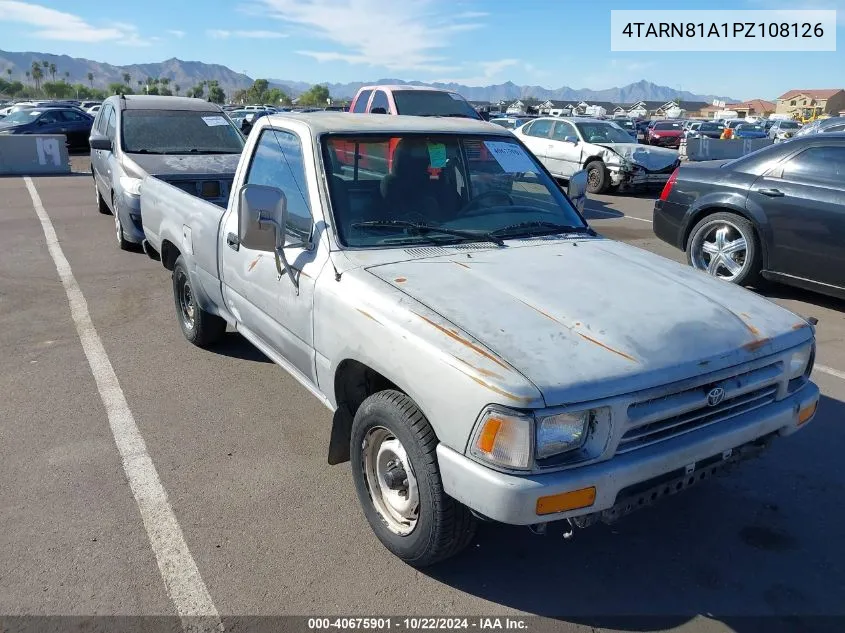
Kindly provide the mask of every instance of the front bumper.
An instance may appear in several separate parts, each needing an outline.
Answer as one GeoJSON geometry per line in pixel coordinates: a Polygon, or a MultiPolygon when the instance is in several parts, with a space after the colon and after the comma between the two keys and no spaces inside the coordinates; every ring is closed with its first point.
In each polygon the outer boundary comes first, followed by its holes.
{"type": "Polygon", "coordinates": [[[140,244],[145,238],[141,217],[141,212],[140,197],[131,195],[121,192],[116,197],[117,202],[115,211],[120,219],[125,239],[130,242],[140,244]]]}
{"type": "Polygon", "coordinates": [[[624,169],[620,167],[614,168],[609,168],[611,183],[615,186],[633,187],[654,185],[665,185],[677,165],[675,164],[669,168],[655,172],[649,171],[641,167],[628,168],[624,169]]]}
{"type": "Polygon", "coordinates": [[[519,525],[529,525],[594,514],[613,509],[632,487],[682,469],[688,470],[697,463],[712,459],[771,434],[789,435],[806,426],[816,414],[800,425],[797,412],[819,402],[819,390],[815,384],[809,383],[796,393],[767,406],[701,429],[594,464],[546,474],[512,475],[495,471],[441,444],[436,448],[442,481],[447,494],[484,516],[503,523],[519,525]],[[589,488],[596,487],[595,501],[588,507],[553,514],[537,515],[538,498],[589,488]]]}

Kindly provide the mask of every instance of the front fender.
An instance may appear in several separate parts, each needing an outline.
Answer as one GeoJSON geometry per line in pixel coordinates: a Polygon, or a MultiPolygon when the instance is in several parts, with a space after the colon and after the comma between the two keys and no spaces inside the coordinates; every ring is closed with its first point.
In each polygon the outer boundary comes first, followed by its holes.
{"type": "Polygon", "coordinates": [[[315,289],[314,316],[314,337],[317,354],[317,374],[320,388],[333,406],[337,407],[337,396],[334,392],[334,377],[343,360],[355,360],[377,371],[408,394],[426,416],[441,442],[458,452],[463,452],[478,415],[485,406],[494,403],[516,408],[533,408],[545,406],[538,389],[508,364],[435,313],[397,289],[376,278],[364,269],[345,272],[339,282],[330,275],[321,276],[315,289]]]}

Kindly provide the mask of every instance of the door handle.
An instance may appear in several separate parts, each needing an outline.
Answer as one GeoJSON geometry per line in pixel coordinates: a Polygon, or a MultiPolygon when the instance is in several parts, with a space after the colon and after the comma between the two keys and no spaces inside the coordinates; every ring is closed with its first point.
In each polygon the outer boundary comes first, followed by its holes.
{"type": "Polygon", "coordinates": [[[757,191],[761,194],[770,197],[783,197],[785,194],[781,191],[775,188],[762,188],[757,191]]]}
{"type": "Polygon", "coordinates": [[[240,238],[235,234],[230,232],[227,236],[226,240],[229,247],[238,252],[240,244],[240,238]]]}

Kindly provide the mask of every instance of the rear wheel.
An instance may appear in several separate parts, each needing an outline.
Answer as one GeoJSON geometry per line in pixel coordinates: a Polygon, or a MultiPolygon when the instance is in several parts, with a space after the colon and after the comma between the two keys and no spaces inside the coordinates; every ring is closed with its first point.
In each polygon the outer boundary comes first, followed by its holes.
{"type": "Polygon", "coordinates": [[[745,218],[737,214],[726,212],[719,212],[702,219],[692,230],[686,248],[688,262],[694,267],[726,281],[740,285],[753,284],[758,281],[761,268],[761,250],[753,225],[745,218]]]}
{"type": "Polygon", "coordinates": [[[365,515],[373,531],[387,549],[412,566],[425,567],[455,555],[470,543],[475,533],[476,521],[469,509],[447,495],[443,488],[436,457],[437,437],[425,417],[407,395],[392,389],[369,396],[357,411],[352,426],[350,452],[353,477],[357,493],[365,515]]]}
{"type": "Polygon", "coordinates": [[[609,175],[603,162],[599,160],[589,161],[585,167],[588,177],[587,191],[590,193],[596,193],[600,194],[605,192],[609,185],[609,175]]]}
{"type": "Polygon", "coordinates": [[[190,342],[200,347],[206,347],[214,344],[222,338],[226,330],[226,324],[225,320],[202,309],[197,302],[195,293],[183,258],[179,256],[174,266],[172,279],[175,304],[180,327],[186,339],[190,342]]]}

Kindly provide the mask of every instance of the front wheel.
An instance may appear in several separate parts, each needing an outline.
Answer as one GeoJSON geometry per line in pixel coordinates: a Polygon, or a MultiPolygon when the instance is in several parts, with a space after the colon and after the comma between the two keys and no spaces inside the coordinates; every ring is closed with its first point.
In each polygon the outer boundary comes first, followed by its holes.
{"type": "Polygon", "coordinates": [[[588,163],[585,167],[588,177],[587,192],[595,194],[600,194],[605,192],[609,185],[609,175],[606,167],[602,161],[595,160],[588,163]]]}
{"type": "Polygon", "coordinates": [[[720,212],[703,218],[691,231],[686,250],[689,264],[718,278],[740,285],[753,284],[758,280],[761,267],[761,259],[760,246],[752,224],[745,218],[737,214],[726,212],[720,212]]]}
{"type": "Polygon", "coordinates": [[[196,297],[187,268],[183,258],[179,256],[174,266],[172,278],[174,297],[179,323],[184,336],[190,342],[199,347],[207,347],[219,341],[226,332],[226,324],[225,320],[202,309],[197,302],[196,297]]]}
{"type": "Polygon", "coordinates": [[[350,447],[352,472],[357,494],[368,522],[383,545],[402,560],[415,567],[424,567],[439,562],[460,552],[470,543],[475,533],[476,521],[469,509],[447,495],[443,488],[436,457],[437,437],[425,417],[407,395],[392,389],[369,396],[357,411],[352,426],[350,447]]]}

